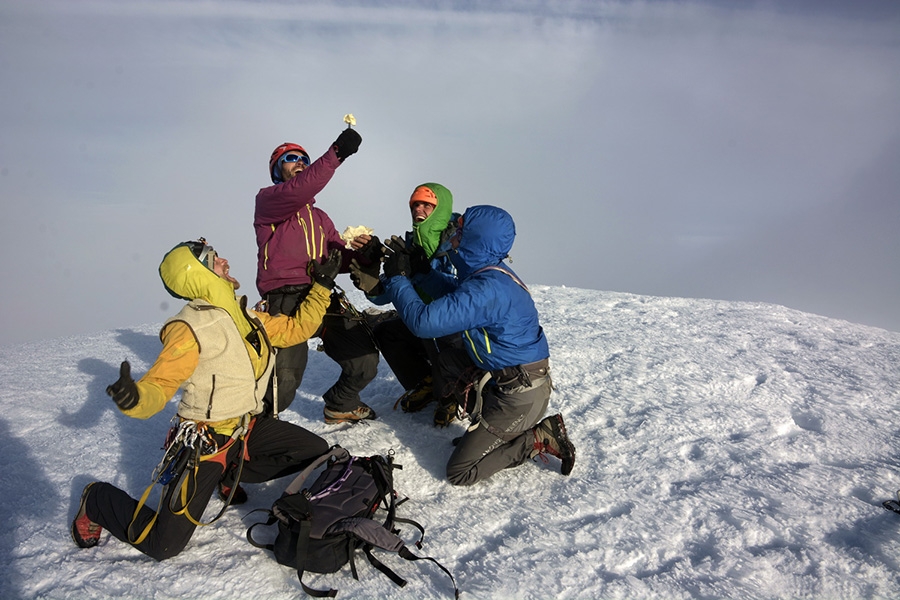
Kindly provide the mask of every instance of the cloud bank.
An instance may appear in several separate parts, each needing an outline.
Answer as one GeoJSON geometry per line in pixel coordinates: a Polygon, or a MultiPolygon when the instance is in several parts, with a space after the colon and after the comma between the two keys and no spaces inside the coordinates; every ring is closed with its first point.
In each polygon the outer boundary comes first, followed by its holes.
{"type": "Polygon", "coordinates": [[[174,244],[203,235],[229,259],[252,303],[256,299],[253,197],[265,184],[268,155],[281,141],[298,141],[318,157],[340,133],[343,113],[354,112],[364,143],[317,199],[339,227],[365,224],[384,237],[408,229],[407,197],[418,183],[438,180],[454,193],[455,209],[490,202],[510,210],[519,227],[512,264],[526,282],[656,295],[766,301],[899,331],[900,265],[897,163],[900,143],[900,21],[896,11],[859,12],[840,5],[795,5],[789,13],[769,3],[651,2],[368,3],[194,2],[40,2],[0,7],[0,75],[5,83],[0,111],[0,193],[7,211],[2,223],[0,276],[8,293],[0,344],[163,321],[171,303],[155,275],[159,259],[174,244]]]}

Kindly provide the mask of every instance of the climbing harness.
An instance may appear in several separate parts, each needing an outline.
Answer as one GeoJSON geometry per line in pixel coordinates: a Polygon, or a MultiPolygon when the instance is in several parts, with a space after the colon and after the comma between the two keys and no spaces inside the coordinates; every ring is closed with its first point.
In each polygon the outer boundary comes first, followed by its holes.
{"type": "MultiPolygon", "coordinates": [[[[542,384],[549,376],[549,359],[544,359],[531,363],[490,371],[484,371],[477,369],[466,369],[457,381],[466,383],[460,394],[467,400],[457,406],[457,416],[461,422],[466,417],[472,422],[467,431],[472,431],[480,426],[484,428],[495,436],[505,441],[509,441],[517,436],[522,432],[514,433],[502,431],[491,425],[482,415],[483,391],[488,382],[492,379],[499,390],[509,393],[514,390],[523,390],[532,388],[542,384]]],[[[552,390],[552,380],[550,384],[552,390]]]]}
{"type": "Polygon", "coordinates": [[[141,543],[149,533],[157,519],[165,498],[169,496],[168,508],[174,515],[184,515],[193,525],[206,526],[218,520],[229,506],[237,489],[246,455],[246,439],[254,423],[249,414],[245,416],[228,441],[220,447],[213,436],[213,431],[204,423],[182,419],[176,415],[173,419],[174,425],[169,429],[164,446],[164,456],[151,473],[151,482],[138,502],[128,529],[129,542],[134,545],[141,543]],[[224,505],[218,514],[207,523],[189,514],[188,508],[196,488],[196,476],[201,462],[210,461],[221,463],[223,470],[227,467],[226,456],[228,451],[238,439],[242,445],[234,483],[224,505]],[[154,516],[141,533],[133,540],[131,529],[156,483],[163,486],[154,516]]]}

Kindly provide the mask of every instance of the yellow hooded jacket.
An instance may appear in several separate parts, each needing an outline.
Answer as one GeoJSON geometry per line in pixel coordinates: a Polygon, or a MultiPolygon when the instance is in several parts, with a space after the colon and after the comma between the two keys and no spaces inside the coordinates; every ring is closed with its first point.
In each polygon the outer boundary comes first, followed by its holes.
{"type": "MultiPolygon", "coordinates": [[[[249,362],[249,369],[240,368],[223,374],[236,382],[244,377],[243,389],[253,389],[261,382],[263,394],[269,381],[260,381],[269,371],[273,359],[272,346],[284,347],[306,342],[318,329],[330,300],[330,290],[315,283],[293,318],[283,315],[273,316],[246,309],[246,297],[236,298],[232,284],[201,264],[187,246],[178,246],[164,257],[159,270],[165,285],[180,296],[194,299],[179,314],[164,325],[160,333],[163,348],[150,370],[137,382],[139,401],[135,407],[123,412],[132,417],[145,419],[157,414],[183,385],[193,398],[212,398],[212,387],[207,376],[194,378],[202,361],[206,361],[199,370],[205,373],[213,360],[212,354],[204,356],[203,339],[219,347],[216,354],[222,351],[222,345],[213,341],[227,333],[231,339],[242,339],[244,352],[240,357],[232,343],[228,359],[233,364],[249,362]],[[191,314],[205,313],[202,327],[191,314]],[[203,332],[207,327],[218,329],[212,338],[203,332]],[[219,318],[224,311],[231,318],[219,318]]],[[[222,421],[206,421],[216,432],[230,435],[239,422],[241,417],[228,415],[222,421]]],[[[188,407],[183,399],[178,412],[184,417],[197,421],[197,401],[188,407]]],[[[249,397],[247,406],[257,406],[256,398],[249,397]]]]}

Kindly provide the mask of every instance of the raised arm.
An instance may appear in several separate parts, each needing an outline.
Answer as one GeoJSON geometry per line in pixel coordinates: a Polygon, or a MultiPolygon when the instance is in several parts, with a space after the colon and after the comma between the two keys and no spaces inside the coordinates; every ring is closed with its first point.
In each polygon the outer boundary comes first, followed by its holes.
{"type": "Polygon", "coordinates": [[[266,225],[279,223],[285,220],[305,206],[312,203],[316,195],[321,192],[331,179],[340,163],[333,145],[329,150],[307,168],[287,181],[261,189],[256,197],[254,225],[266,225]]]}

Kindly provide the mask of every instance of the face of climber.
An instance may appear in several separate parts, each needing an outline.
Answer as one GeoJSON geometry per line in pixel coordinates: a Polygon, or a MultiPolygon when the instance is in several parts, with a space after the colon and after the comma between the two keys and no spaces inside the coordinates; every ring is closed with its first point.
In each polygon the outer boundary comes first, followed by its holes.
{"type": "Polygon", "coordinates": [[[410,205],[410,207],[413,223],[419,223],[425,220],[429,216],[430,216],[434,209],[434,205],[427,202],[415,202],[410,205]]]}
{"type": "Polygon", "coordinates": [[[299,152],[292,151],[285,154],[279,161],[283,181],[288,181],[308,167],[310,163],[308,157],[299,152]]]}
{"type": "Polygon", "coordinates": [[[217,274],[220,277],[232,283],[235,290],[240,289],[240,283],[229,274],[230,269],[228,261],[217,254],[214,259],[213,272],[217,274]]]}

